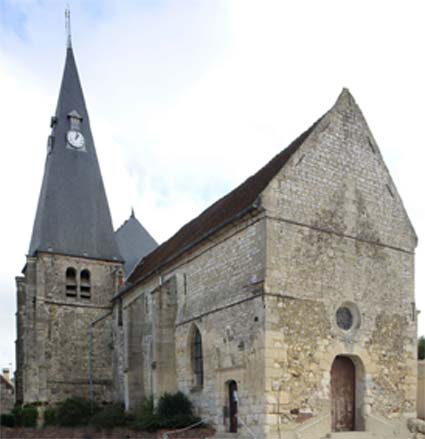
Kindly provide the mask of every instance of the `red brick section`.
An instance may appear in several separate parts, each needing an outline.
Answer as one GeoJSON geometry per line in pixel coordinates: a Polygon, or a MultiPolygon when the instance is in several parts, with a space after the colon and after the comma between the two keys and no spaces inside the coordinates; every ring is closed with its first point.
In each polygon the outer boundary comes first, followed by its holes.
{"type": "Polygon", "coordinates": [[[158,269],[176,257],[183,251],[218,229],[223,225],[235,219],[240,214],[247,210],[254,204],[258,197],[274,177],[311,133],[322,117],[261,169],[234,190],[216,202],[194,219],[181,228],[178,232],[148,255],[140,262],[128,279],[131,285],[153,274],[158,269]]]}
{"type": "MultiPolygon", "coordinates": [[[[163,431],[155,433],[150,433],[121,428],[111,430],[97,431],[92,428],[49,428],[41,429],[19,428],[14,429],[1,427],[0,435],[1,439],[162,439],[163,431]]],[[[169,435],[169,439],[204,439],[213,436],[215,432],[212,428],[203,428],[190,430],[182,433],[169,435]]]]}

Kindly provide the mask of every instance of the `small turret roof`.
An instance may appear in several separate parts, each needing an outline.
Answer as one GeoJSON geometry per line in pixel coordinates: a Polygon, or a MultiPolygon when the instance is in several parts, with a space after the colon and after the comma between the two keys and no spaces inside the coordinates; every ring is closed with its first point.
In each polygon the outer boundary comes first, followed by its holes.
{"type": "Polygon", "coordinates": [[[125,272],[127,276],[129,275],[139,260],[148,254],[158,246],[157,242],[153,238],[138,220],[135,216],[133,208],[131,214],[131,215],[116,232],[116,237],[120,251],[125,261],[125,272]]]}
{"type": "Polygon", "coordinates": [[[66,60],[55,117],[53,121],[51,137],[51,148],[47,155],[44,174],[29,251],[30,256],[42,251],[107,260],[122,260],[114,234],[110,213],[93,139],[87,110],[72,48],[68,46],[66,53],[66,60]],[[85,139],[84,147],[77,149],[69,146],[66,137],[70,127],[70,117],[76,115],[81,118],[78,129],[85,139]]]}

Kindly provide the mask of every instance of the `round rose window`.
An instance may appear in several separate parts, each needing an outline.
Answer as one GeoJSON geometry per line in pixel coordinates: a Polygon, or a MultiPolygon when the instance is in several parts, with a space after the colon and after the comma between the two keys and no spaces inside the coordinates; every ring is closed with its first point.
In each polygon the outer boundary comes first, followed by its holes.
{"type": "Polygon", "coordinates": [[[353,315],[351,311],[348,307],[344,306],[343,306],[339,308],[338,309],[336,313],[336,320],[338,327],[344,330],[348,330],[352,328],[353,324],[353,315]]]}

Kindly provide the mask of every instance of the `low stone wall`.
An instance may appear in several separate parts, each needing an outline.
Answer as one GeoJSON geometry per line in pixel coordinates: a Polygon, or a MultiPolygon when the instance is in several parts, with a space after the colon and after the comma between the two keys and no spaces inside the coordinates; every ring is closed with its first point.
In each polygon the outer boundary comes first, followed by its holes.
{"type": "MultiPolygon", "coordinates": [[[[119,428],[111,430],[96,431],[94,428],[52,428],[39,429],[21,428],[9,428],[1,427],[0,435],[1,439],[56,439],[60,438],[67,439],[163,439],[163,431],[152,433],[131,430],[127,428],[119,428]]],[[[204,439],[214,435],[215,431],[208,428],[202,428],[179,433],[169,434],[169,439],[204,439]]]]}
{"type": "Polygon", "coordinates": [[[425,360],[418,360],[418,381],[417,408],[418,418],[425,420],[425,360]]]}

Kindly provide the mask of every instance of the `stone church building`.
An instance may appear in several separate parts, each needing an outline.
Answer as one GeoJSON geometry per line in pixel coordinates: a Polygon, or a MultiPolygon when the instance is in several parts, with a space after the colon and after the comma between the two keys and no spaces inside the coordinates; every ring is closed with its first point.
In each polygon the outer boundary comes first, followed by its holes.
{"type": "Polygon", "coordinates": [[[18,310],[16,393],[18,403],[36,402],[45,406],[74,395],[92,397],[102,402],[123,401],[130,412],[152,395],[156,401],[164,392],[183,391],[192,400],[197,412],[219,432],[263,439],[321,438],[327,434],[357,431],[383,438],[407,438],[406,419],[415,416],[416,384],[416,313],[414,293],[414,256],[417,238],[371,131],[350,92],[344,88],[333,107],[308,129],[256,173],[179,230],[176,234],[159,246],[133,214],[115,233],[113,227],[72,48],[69,44],[57,108],[51,122],[45,169],[32,235],[23,275],[16,278],[18,310]]]}

